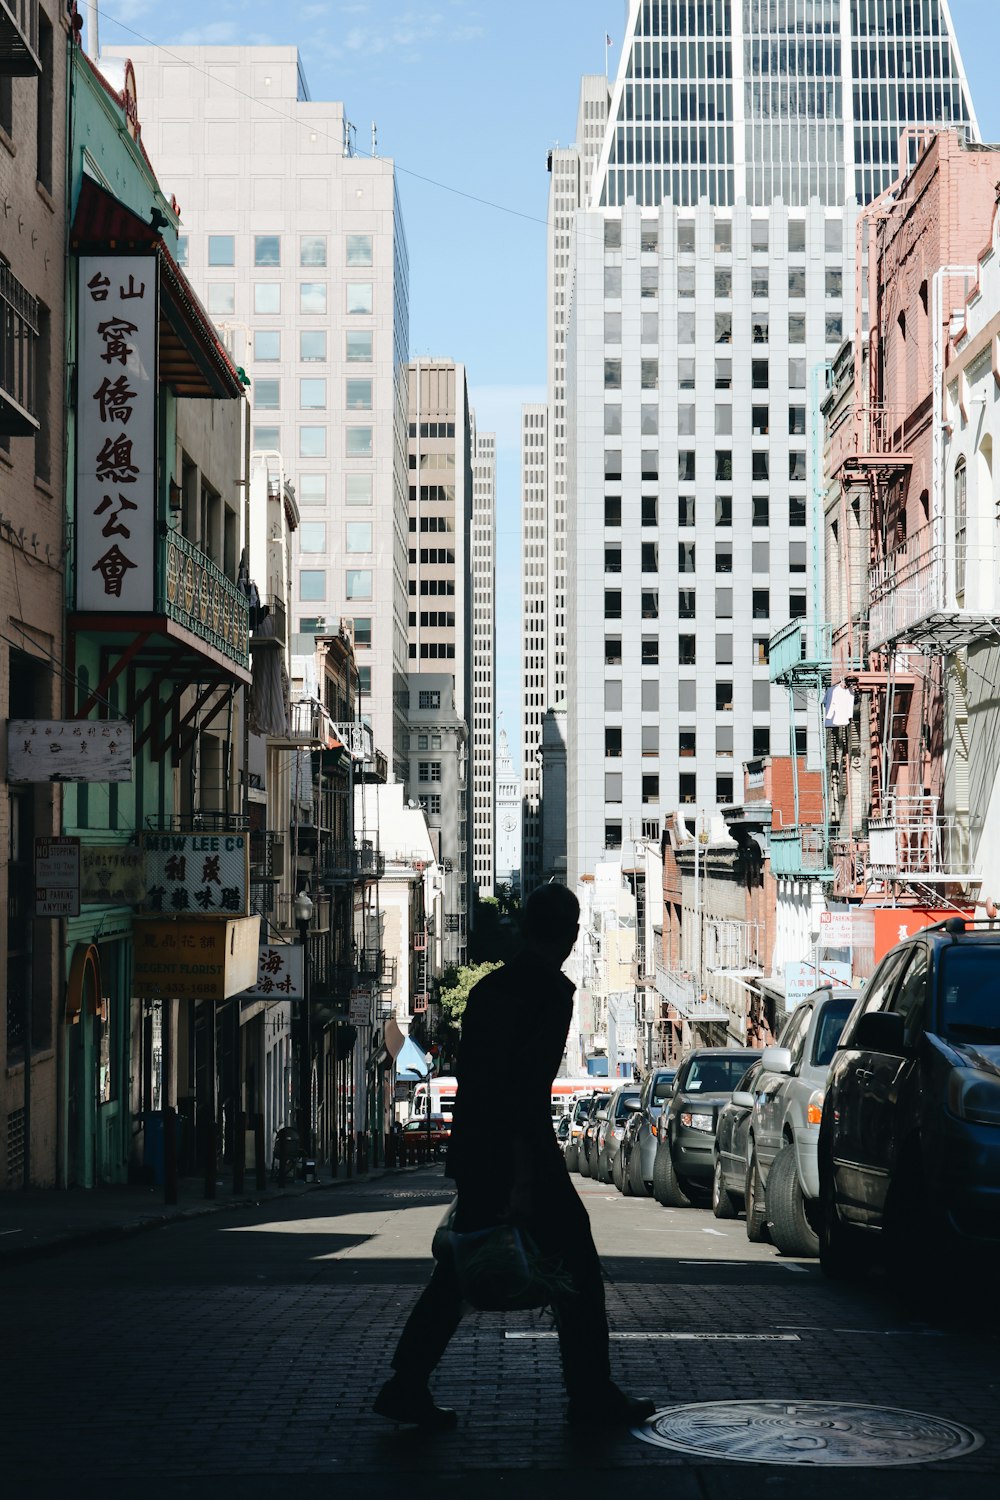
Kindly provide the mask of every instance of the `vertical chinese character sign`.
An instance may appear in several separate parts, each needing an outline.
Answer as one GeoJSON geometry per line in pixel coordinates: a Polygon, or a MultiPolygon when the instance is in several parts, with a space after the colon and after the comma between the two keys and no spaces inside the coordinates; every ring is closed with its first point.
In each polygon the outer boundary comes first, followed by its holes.
{"type": "Polygon", "coordinates": [[[150,612],[155,607],[157,256],[117,256],[110,254],[79,259],[76,490],[76,608],[83,612],[150,612]]]}

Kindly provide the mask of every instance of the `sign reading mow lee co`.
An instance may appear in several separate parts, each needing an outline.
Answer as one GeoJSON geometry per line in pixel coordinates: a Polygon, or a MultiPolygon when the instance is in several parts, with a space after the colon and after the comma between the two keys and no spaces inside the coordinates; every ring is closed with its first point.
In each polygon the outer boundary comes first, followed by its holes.
{"type": "Polygon", "coordinates": [[[145,834],[142,839],[145,858],[145,892],[141,906],[148,913],[236,916],[249,914],[249,835],[241,833],[145,834]]]}

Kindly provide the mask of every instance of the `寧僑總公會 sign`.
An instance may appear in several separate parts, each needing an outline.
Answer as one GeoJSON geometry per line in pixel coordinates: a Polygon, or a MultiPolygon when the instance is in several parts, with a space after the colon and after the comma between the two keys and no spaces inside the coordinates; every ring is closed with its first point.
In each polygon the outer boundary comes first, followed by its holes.
{"type": "Polygon", "coordinates": [[[54,721],[11,719],[7,726],[7,781],[15,782],[131,782],[133,773],[133,736],[131,723],[124,720],[60,720],[54,721]]]}
{"type": "Polygon", "coordinates": [[[151,833],[143,836],[142,844],[145,860],[145,888],[141,905],[149,913],[231,916],[246,915],[249,911],[249,833],[151,833]]]}
{"type": "Polygon", "coordinates": [[[35,840],[34,863],[35,917],[65,918],[78,916],[80,912],[80,840],[75,837],[50,838],[40,837],[35,840]]]}
{"type": "Polygon", "coordinates": [[[156,413],[158,310],[158,262],[155,254],[122,256],[111,253],[79,258],[76,438],[75,546],[76,609],[85,612],[152,612],[155,603],[156,413]]]}

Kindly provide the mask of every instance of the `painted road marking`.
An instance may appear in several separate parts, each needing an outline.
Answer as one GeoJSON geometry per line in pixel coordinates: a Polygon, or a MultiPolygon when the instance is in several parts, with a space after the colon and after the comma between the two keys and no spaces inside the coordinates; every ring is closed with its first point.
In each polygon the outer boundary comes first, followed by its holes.
{"type": "MultiPolygon", "coordinates": [[[[718,1342],[739,1341],[762,1342],[801,1342],[799,1335],[794,1333],[734,1333],[662,1331],[637,1331],[633,1332],[611,1332],[610,1339],[621,1341],[703,1341],[718,1342]]],[[[559,1334],[554,1331],[507,1331],[503,1334],[507,1340],[557,1339],[559,1334]]]]}

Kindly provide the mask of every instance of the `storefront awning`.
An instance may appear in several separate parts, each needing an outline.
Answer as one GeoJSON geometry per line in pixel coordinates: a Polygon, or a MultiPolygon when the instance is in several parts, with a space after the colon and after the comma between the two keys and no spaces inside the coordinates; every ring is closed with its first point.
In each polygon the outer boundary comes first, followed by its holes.
{"type": "Polygon", "coordinates": [[[408,1035],[396,1058],[396,1079],[400,1082],[413,1082],[426,1080],[429,1070],[422,1051],[408,1035]]]}
{"type": "Polygon", "coordinates": [[[139,247],[156,250],[160,264],[160,290],[158,366],[160,380],[179,396],[204,399],[240,399],[244,394],[244,382],[226,351],[211,320],[192,287],[155,228],[140,217],[89,176],[84,175],[73,221],[69,247],[74,254],[135,251],[139,247]]]}

